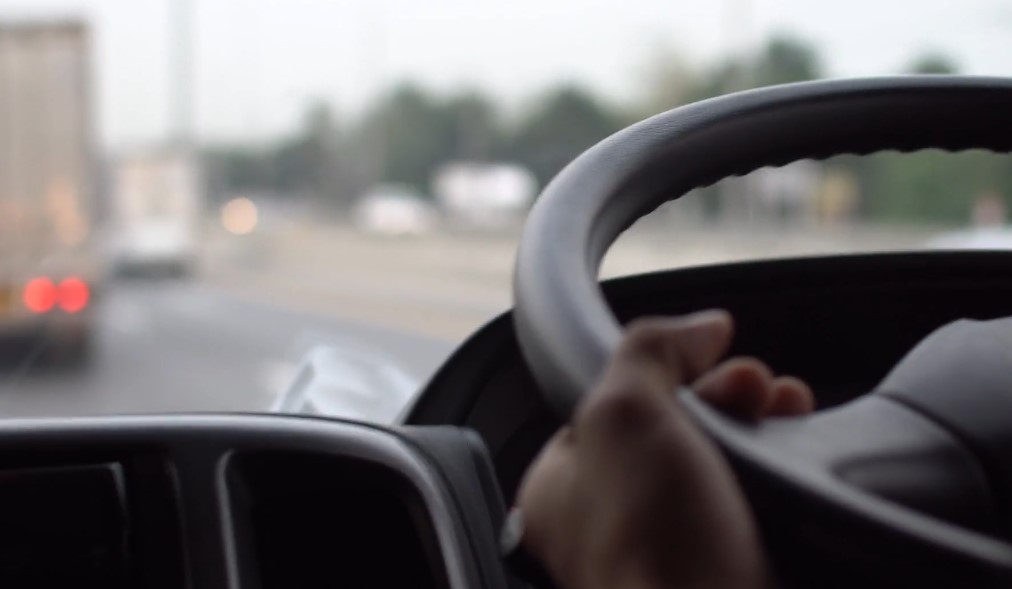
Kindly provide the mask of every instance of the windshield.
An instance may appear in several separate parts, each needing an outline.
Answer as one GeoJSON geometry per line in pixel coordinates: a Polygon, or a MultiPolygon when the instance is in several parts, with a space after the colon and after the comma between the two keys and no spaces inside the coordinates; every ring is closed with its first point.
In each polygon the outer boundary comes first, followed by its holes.
{"type": "MultiPolygon", "coordinates": [[[[551,177],[583,150],[634,121],[692,101],[752,87],[822,78],[911,73],[1008,74],[1012,7],[999,0],[888,2],[698,1],[629,0],[619,3],[554,0],[508,2],[373,0],[10,0],[0,7],[0,416],[45,416],[178,411],[311,411],[378,421],[395,420],[454,347],[509,305],[512,258],[526,212],[551,177]]],[[[1006,209],[1012,194],[1012,167],[1003,155],[925,152],[800,162],[700,189],[644,218],[621,239],[603,264],[604,277],[741,259],[875,250],[1012,247],[1006,209]]]]}

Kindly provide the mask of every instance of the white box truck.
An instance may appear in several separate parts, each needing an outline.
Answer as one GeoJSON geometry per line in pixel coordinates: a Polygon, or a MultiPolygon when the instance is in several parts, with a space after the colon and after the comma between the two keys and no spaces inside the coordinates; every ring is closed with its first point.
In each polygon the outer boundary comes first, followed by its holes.
{"type": "Polygon", "coordinates": [[[124,274],[145,274],[159,273],[183,276],[190,272],[196,260],[198,224],[201,200],[198,167],[192,153],[185,149],[163,148],[131,153],[120,157],[114,165],[110,207],[111,257],[118,272],[124,274]]]}
{"type": "Polygon", "coordinates": [[[94,148],[90,94],[90,44],[88,28],[80,21],[0,22],[0,339],[16,341],[28,353],[75,361],[89,357],[95,298],[101,273],[94,245],[95,217],[94,148]]]}

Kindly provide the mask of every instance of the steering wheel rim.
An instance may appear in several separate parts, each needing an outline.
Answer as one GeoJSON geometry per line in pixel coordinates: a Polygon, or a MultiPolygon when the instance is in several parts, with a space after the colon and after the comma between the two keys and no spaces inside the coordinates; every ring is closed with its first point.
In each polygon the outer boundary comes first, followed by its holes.
{"type": "MultiPolygon", "coordinates": [[[[569,164],[544,190],[529,217],[519,246],[514,277],[514,321],[522,353],[550,404],[566,420],[593,385],[620,339],[621,331],[598,286],[597,273],[605,252],[623,230],[662,203],[723,178],[802,159],[822,159],[843,153],[866,154],[886,150],[909,151],[932,148],[954,151],[977,148],[1000,152],[1012,151],[1012,79],[975,77],[917,76],[792,84],[719,97],[657,115],[605,139],[569,164]]],[[[785,492],[790,496],[862,522],[858,536],[868,540],[878,534],[932,559],[929,570],[988,571],[981,579],[1012,581],[1012,545],[840,485],[827,477],[829,460],[822,468],[796,468],[777,454],[784,449],[782,424],[776,424],[773,431],[728,420],[682,390],[684,406],[727,453],[739,474],[785,492]]],[[[958,441],[938,442],[946,433],[927,433],[935,442],[889,442],[923,447],[928,454],[942,445],[958,454],[958,441]]],[[[875,397],[851,414],[890,415],[889,401],[875,397]]],[[[899,421],[912,419],[908,410],[897,412],[899,421]]],[[[934,426],[918,422],[910,431],[934,426]]],[[[820,427],[806,422],[809,433],[820,427]]]]}
{"type": "Polygon", "coordinates": [[[811,82],[759,89],[715,98],[659,114],[606,138],[573,161],[552,180],[533,207],[522,234],[514,273],[515,325],[527,359],[554,407],[567,417],[593,383],[619,339],[620,330],[597,285],[597,271],[608,248],[624,229],[659,205],[728,176],[744,174],[764,166],[776,166],[803,159],[822,159],[842,153],[863,154],[887,150],[909,151],[932,148],[954,151],[977,148],[1001,152],[1012,151],[1012,80],[980,77],[915,76],[852,80],[811,82]],[[740,141],[741,137],[763,137],[762,141],[740,141]]]}

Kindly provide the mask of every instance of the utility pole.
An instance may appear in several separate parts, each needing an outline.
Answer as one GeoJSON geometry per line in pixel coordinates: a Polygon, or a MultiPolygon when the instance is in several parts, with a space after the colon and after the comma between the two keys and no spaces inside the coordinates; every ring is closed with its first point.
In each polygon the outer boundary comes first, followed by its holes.
{"type": "Polygon", "coordinates": [[[177,173],[182,175],[177,188],[179,195],[192,194],[194,212],[198,216],[203,206],[203,193],[205,189],[197,148],[193,108],[193,50],[195,39],[193,23],[194,17],[194,5],[192,0],[168,0],[170,4],[170,54],[172,58],[168,82],[173,86],[169,89],[170,109],[170,133],[171,157],[176,161],[177,173]]]}
{"type": "MultiPolygon", "coordinates": [[[[724,52],[727,63],[733,67],[723,89],[723,93],[732,93],[748,89],[753,83],[751,70],[754,48],[751,37],[752,21],[752,0],[724,0],[722,4],[723,8],[724,40],[724,52]]],[[[723,181],[718,195],[721,205],[720,213],[726,219],[737,220],[741,217],[748,220],[753,217],[755,206],[750,179],[745,176],[740,178],[728,178],[723,181]]]]}
{"type": "MultiPolygon", "coordinates": [[[[742,63],[749,58],[754,50],[752,35],[753,8],[752,0],[723,0],[724,50],[726,58],[730,61],[737,60],[742,63]]],[[[751,84],[751,76],[747,69],[742,69],[729,82],[729,86],[726,91],[730,92],[743,90],[751,84]]]]}
{"type": "Polygon", "coordinates": [[[168,0],[170,5],[171,19],[170,50],[171,59],[170,74],[170,105],[171,115],[170,119],[172,142],[178,149],[187,152],[193,148],[194,140],[193,87],[193,7],[192,0],[168,0]]]}
{"type": "MultiPolygon", "coordinates": [[[[367,96],[371,91],[373,104],[369,106],[368,99],[363,108],[363,113],[367,118],[376,112],[383,116],[384,100],[388,99],[385,76],[387,32],[384,13],[371,4],[367,3],[367,10],[361,15],[364,22],[361,50],[361,62],[365,66],[362,72],[362,87],[367,88],[367,96]]],[[[368,137],[362,151],[364,168],[362,176],[365,189],[382,182],[390,137],[389,122],[383,118],[372,122],[368,137]]]]}

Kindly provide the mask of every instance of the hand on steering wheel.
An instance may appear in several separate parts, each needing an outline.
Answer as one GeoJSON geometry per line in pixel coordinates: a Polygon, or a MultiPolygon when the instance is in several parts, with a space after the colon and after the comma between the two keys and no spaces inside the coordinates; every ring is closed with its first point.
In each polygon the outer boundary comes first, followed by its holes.
{"type": "Polygon", "coordinates": [[[640,320],[631,325],[595,389],[579,407],[570,426],[558,431],[529,470],[520,489],[518,505],[523,513],[526,548],[542,561],[556,582],[564,589],[694,587],[764,587],[767,570],[755,526],[734,475],[715,445],[692,423],[675,398],[674,391],[688,382],[699,396],[725,412],[746,420],[810,413],[814,405],[812,392],[802,381],[789,377],[774,378],[770,370],[757,359],[735,358],[713,368],[731,343],[733,319],[723,311],[710,311],[681,318],[640,320]]]}

